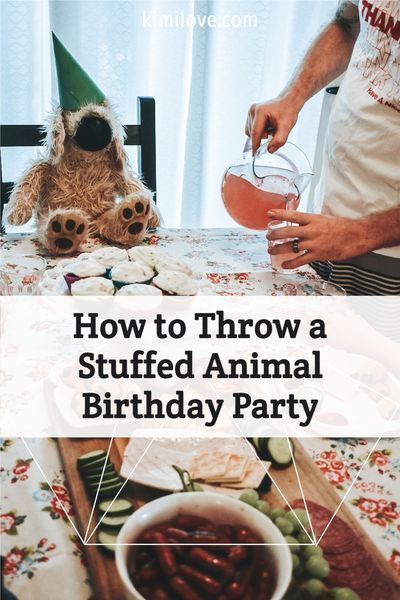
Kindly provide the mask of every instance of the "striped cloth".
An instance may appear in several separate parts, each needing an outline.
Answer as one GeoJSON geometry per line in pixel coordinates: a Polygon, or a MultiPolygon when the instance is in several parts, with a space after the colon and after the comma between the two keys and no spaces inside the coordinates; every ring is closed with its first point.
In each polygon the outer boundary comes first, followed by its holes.
{"type": "Polygon", "coordinates": [[[358,312],[374,329],[395,342],[400,343],[400,323],[398,302],[393,296],[400,296],[400,259],[372,253],[341,262],[337,261],[316,261],[309,264],[325,280],[339,285],[345,289],[348,295],[357,296],[376,296],[365,303],[357,304],[358,312]],[[387,297],[384,301],[381,296],[391,296],[392,300],[387,297]]]}
{"type": "Polygon", "coordinates": [[[400,295],[400,259],[386,256],[374,253],[369,253],[343,261],[315,261],[309,264],[324,280],[337,284],[344,288],[349,295],[377,296],[396,295],[400,295]]]}

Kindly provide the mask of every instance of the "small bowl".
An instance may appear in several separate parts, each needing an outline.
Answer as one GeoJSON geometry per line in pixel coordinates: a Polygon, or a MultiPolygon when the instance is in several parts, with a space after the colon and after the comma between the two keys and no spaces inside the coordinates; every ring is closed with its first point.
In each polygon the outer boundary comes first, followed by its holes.
{"type": "Polygon", "coordinates": [[[146,504],[131,515],[120,531],[117,539],[116,552],[116,564],[118,572],[123,584],[127,600],[152,600],[142,596],[134,586],[129,576],[127,565],[131,546],[144,530],[159,523],[172,519],[183,513],[198,516],[206,517],[217,523],[235,524],[249,527],[264,543],[277,545],[266,545],[264,549],[265,555],[274,572],[275,582],[275,588],[270,600],[278,600],[282,599],[290,583],[292,576],[292,561],[289,548],[284,538],[278,529],[270,519],[251,506],[234,498],[213,493],[205,492],[183,492],[169,495],[155,500],[146,504]]]}

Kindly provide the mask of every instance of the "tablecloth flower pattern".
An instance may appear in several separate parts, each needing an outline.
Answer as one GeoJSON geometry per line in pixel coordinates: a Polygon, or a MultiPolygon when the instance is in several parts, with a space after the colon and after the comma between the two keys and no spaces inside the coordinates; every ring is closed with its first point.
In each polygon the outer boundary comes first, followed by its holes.
{"type": "MultiPolygon", "coordinates": [[[[2,463],[0,473],[3,489],[0,522],[3,558],[2,567],[6,583],[20,600],[33,600],[40,597],[62,600],[91,600],[91,591],[81,543],[68,517],[74,518],[73,512],[56,442],[50,439],[27,440],[38,463],[46,469],[46,481],[21,440],[2,439],[0,443],[2,463]],[[60,574],[69,586],[59,586],[60,574]],[[49,483],[59,498],[53,496],[49,483]]],[[[373,441],[360,439],[307,439],[302,441],[320,470],[342,498],[357,475],[358,477],[345,501],[383,553],[394,570],[400,575],[400,507],[399,503],[400,461],[400,439],[382,439],[366,462],[373,441]]],[[[270,269],[267,263],[265,238],[263,233],[216,229],[212,230],[162,230],[149,234],[145,243],[168,248],[176,257],[191,259],[198,273],[206,273],[211,292],[226,295],[241,295],[257,293],[261,284],[256,274],[270,269]]],[[[9,237],[1,242],[1,250],[21,254],[39,254],[43,251],[32,235],[13,239],[9,237]]],[[[278,291],[290,295],[296,292],[288,283],[278,291]]],[[[276,294],[278,289],[272,278],[267,293],[276,294]]],[[[89,240],[83,250],[89,250],[99,244],[96,240],[89,240]]],[[[312,281],[316,277],[309,269],[303,269],[312,281]]],[[[48,256],[49,267],[57,262],[48,256]]]]}

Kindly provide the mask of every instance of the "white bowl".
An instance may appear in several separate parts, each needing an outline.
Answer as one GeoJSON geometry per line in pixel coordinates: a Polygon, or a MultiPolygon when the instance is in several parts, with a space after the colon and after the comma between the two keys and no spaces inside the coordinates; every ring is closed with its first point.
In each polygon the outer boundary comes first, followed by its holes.
{"type": "Polygon", "coordinates": [[[130,579],[127,568],[128,556],[134,542],[144,530],[159,523],[175,518],[180,514],[189,514],[208,518],[216,523],[242,525],[251,529],[265,544],[277,544],[265,546],[265,555],[275,574],[275,589],[270,600],[280,600],[284,595],[292,578],[292,562],[289,549],[283,536],[271,520],[251,506],[236,499],[218,494],[205,492],[187,492],[173,494],[160,498],[148,503],[132,514],[121,529],[117,539],[116,554],[116,563],[119,575],[123,583],[127,600],[147,600],[135,588],[130,579]]]}

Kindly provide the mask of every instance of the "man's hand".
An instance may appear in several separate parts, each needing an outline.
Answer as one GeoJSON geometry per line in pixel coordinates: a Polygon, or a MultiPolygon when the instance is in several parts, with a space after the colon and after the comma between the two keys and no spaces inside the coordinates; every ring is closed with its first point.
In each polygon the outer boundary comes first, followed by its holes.
{"type": "Polygon", "coordinates": [[[282,98],[278,98],[263,103],[251,105],[247,117],[245,129],[246,135],[252,138],[252,149],[254,154],[260,145],[262,139],[266,138],[269,134],[267,128],[273,130],[273,138],[268,147],[269,152],[274,152],[286,143],[289,134],[296,123],[299,111],[295,108],[294,103],[282,98]]]}
{"type": "Polygon", "coordinates": [[[285,143],[290,132],[296,123],[298,115],[305,102],[341,74],[347,68],[360,27],[357,6],[348,0],[340,0],[336,15],[318,36],[312,45],[290,81],[278,97],[272,100],[258,104],[254,104],[249,108],[245,129],[246,135],[252,138],[252,144],[253,154],[257,150],[262,139],[267,137],[267,127],[274,130],[273,138],[268,148],[270,152],[274,152],[285,143]]]}
{"type": "MultiPolygon", "coordinates": [[[[271,232],[267,237],[271,240],[294,238],[298,239],[298,246],[299,252],[297,257],[283,263],[283,268],[291,269],[296,268],[316,260],[344,260],[367,252],[371,250],[364,219],[356,220],[329,216],[282,210],[274,210],[267,213],[271,218],[298,224],[298,226],[292,226],[282,227],[271,232]]],[[[275,255],[293,252],[293,241],[278,244],[268,249],[271,255],[275,255]]]]}

